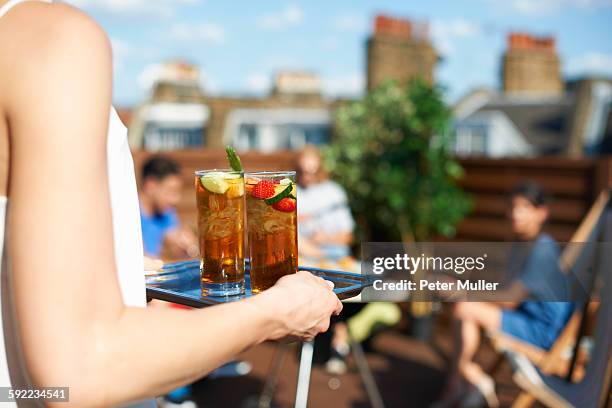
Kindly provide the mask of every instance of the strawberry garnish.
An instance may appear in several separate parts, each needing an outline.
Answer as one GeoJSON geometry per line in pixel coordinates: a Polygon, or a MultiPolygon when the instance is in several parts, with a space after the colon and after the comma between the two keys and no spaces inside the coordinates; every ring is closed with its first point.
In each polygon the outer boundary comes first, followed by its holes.
{"type": "Polygon", "coordinates": [[[296,210],[296,200],[291,198],[287,197],[272,205],[273,208],[279,211],[286,212],[292,212],[296,210]]]}
{"type": "Polygon", "coordinates": [[[261,180],[254,186],[251,192],[251,195],[256,198],[262,199],[266,199],[271,197],[275,195],[275,191],[274,184],[267,180],[261,180]]]}

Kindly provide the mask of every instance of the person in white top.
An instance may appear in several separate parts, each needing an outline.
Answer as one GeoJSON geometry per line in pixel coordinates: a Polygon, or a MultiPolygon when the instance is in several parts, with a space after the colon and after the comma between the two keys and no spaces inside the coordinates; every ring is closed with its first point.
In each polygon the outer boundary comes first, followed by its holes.
{"type": "Polygon", "coordinates": [[[7,173],[0,180],[0,195],[9,197],[0,201],[0,227],[5,227],[1,276],[2,323],[4,343],[0,353],[0,385],[16,387],[70,386],[70,406],[113,406],[154,397],[201,377],[248,347],[269,339],[280,339],[288,336],[309,339],[328,328],[330,316],[343,308],[328,283],[303,271],[282,279],[270,290],[247,300],[194,311],[145,307],[142,250],[134,173],[124,129],[111,107],[112,59],[108,38],[94,20],[67,4],[47,4],[41,1],[0,0],[0,156],[7,173]]]}
{"type": "Polygon", "coordinates": [[[335,261],[350,255],[350,245],[353,240],[353,232],[355,225],[348,203],[345,191],[339,184],[329,179],[323,165],[321,157],[317,148],[308,144],[298,155],[296,159],[299,202],[298,209],[299,249],[301,258],[317,260],[323,259],[335,261]]]}

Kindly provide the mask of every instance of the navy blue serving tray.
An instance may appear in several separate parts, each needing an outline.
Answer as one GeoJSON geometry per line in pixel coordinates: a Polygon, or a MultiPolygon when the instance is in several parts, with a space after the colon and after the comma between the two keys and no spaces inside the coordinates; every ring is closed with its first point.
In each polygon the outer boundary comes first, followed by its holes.
{"type": "MultiPolygon", "coordinates": [[[[241,296],[220,297],[212,296],[205,296],[201,295],[200,281],[199,260],[189,260],[164,265],[160,272],[146,276],[146,289],[148,298],[157,299],[187,306],[199,308],[222,303],[234,301],[251,296],[249,266],[248,261],[245,275],[246,293],[241,296]]],[[[372,277],[353,273],[310,267],[299,266],[298,270],[307,271],[324,279],[334,282],[334,291],[341,300],[347,299],[359,295],[364,288],[373,285],[372,277]]]]}

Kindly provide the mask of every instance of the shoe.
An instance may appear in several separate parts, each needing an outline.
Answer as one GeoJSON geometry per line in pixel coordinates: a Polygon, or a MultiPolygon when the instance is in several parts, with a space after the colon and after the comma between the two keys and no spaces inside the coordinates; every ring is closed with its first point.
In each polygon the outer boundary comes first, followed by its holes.
{"type": "Polygon", "coordinates": [[[242,376],[246,375],[250,373],[252,369],[252,365],[248,362],[239,360],[230,362],[218,368],[209,374],[208,377],[210,379],[223,378],[229,378],[242,376]]]}
{"type": "Polygon", "coordinates": [[[344,344],[340,347],[331,347],[331,356],[325,364],[325,369],[327,373],[334,375],[341,375],[346,373],[347,369],[346,358],[350,351],[348,344],[344,344]]]}
{"type": "Polygon", "coordinates": [[[342,359],[337,357],[331,357],[325,364],[325,369],[327,373],[334,375],[341,375],[347,372],[347,366],[346,362],[342,359]]]}
{"type": "Polygon", "coordinates": [[[168,400],[164,397],[157,399],[157,403],[159,407],[164,408],[198,408],[198,406],[194,401],[190,400],[186,400],[179,403],[172,402],[168,400]]]}
{"type": "Polygon", "coordinates": [[[188,401],[192,393],[192,389],[190,385],[180,387],[170,392],[163,397],[168,403],[175,404],[180,404],[184,402],[188,401]]]}

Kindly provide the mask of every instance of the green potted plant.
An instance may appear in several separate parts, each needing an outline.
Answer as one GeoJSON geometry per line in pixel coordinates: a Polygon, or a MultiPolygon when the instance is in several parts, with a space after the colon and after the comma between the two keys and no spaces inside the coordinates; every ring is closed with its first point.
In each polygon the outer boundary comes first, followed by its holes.
{"type": "MultiPolygon", "coordinates": [[[[367,94],[363,99],[346,105],[338,110],[336,117],[334,142],[323,151],[327,167],[338,182],[346,188],[349,202],[358,222],[357,236],[363,241],[400,241],[407,244],[430,241],[438,236],[451,237],[456,231],[456,226],[471,208],[471,201],[458,185],[458,180],[463,176],[463,169],[450,153],[451,134],[450,130],[451,112],[444,102],[439,88],[431,86],[418,78],[402,85],[389,80],[367,94]]],[[[414,324],[419,324],[418,320],[430,316],[431,305],[425,302],[413,302],[411,309],[414,324]]]]}

